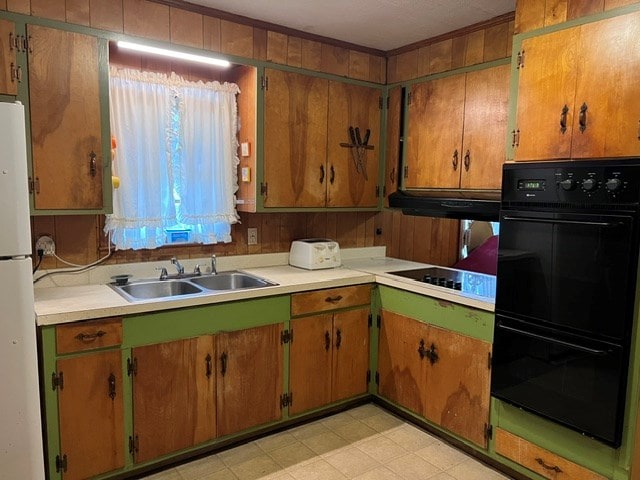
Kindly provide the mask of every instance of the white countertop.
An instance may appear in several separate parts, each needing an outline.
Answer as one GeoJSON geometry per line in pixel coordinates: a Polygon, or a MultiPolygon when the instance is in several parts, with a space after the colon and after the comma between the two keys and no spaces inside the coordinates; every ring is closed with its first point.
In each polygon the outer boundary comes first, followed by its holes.
{"type": "Polygon", "coordinates": [[[275,295],[291,294],[296,292],[374,282],[393,287],[488,311],[494,311],[493,302],[479,297],[387,274],[389,271],[428,267],[430,265],[383,257],[352,259],[344,262],[344,267],[332,269],[311,271],[285,265],[254,268],[245,268],[241,270],[279,284],[274,286],[190,297],[173,298],[165,300],[147,300],[133,303],[128,301],[108,286],[104,284],[96,284],[39,288],[35,288],[35,307],[38,325],[42,326],[103,317],[126,315],[263,297],[275,295]]]}

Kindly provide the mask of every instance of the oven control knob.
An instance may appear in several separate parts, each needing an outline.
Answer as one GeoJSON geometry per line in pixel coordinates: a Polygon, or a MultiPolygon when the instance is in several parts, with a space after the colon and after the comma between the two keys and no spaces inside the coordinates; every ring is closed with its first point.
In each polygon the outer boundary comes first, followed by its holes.
{"type": "Polygon", "coordinates": [[[622,182],[620,179],[616,178],[611,178],[606,181],[606,189],[611,192],[614,192],[618,190],[622,187],[622,182]]]}
{"type": "Polygon", "coordinates": [[[596,189],[598,185],[597,180],[593,178],[588,178],[582,181],[582,187],[586,192],[592,191],[596,189]]]}
{"type": "Polygon", "coordinates": [[[563,190],[568,191],[572,190],[574,189],[576,185],[575,180],[568,178],[559,182],[563,190]]]}

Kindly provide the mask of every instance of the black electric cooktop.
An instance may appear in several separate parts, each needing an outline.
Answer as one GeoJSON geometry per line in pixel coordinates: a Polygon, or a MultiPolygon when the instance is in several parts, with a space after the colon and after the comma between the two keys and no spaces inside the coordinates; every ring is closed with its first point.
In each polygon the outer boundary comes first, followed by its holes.
{"type": "Polygon", "coordinates": [[[445,269],[440,267],[429,267],[426,268],[387,272],[389,274],[411,279],[424,283],[459,291],[465,293],[487,298],[494,299],[496,288],[496,278],[495,276],[466,271],[445,269]]]}

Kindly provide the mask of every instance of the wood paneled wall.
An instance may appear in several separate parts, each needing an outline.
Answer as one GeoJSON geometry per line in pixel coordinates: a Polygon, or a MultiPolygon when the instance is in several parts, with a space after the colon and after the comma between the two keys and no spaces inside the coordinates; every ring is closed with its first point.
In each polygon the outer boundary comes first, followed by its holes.
{"type": "Polygon", "coordinates": [[[511,56],[512,42],[514,27],[514,14],[510,13],[489,21],[475,25],[434,38],[403,47],[389,53],[387,69],[387,83],[397,83],[432,74],[444,72],[463,67],[491,61],[511,56]]]}
{"type": "Polygon", "coordinates": [[[635,3],[639,3],[638,0],[517,0],[516,7],[514,33],[521,33],[556,24],[588,15],[594,14],[635,3]]]}

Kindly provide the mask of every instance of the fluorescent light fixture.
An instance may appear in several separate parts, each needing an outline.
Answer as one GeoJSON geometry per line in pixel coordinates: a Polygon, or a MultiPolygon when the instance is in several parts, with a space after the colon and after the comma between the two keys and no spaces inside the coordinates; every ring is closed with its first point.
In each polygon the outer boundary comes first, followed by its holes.
{"type": "Polygon", "coordinates": [[[120,48],[138,51],[158,55],[195,62],[208,64],[223,67],[229,67],[231,62],[217,58],[198,55],[176,51],[160,48],[139,44],[123,41],[118,41],[116,45],[120,48]]]}

